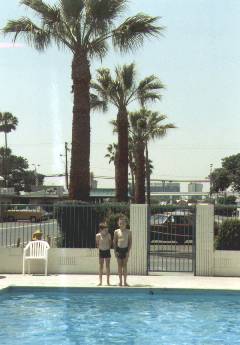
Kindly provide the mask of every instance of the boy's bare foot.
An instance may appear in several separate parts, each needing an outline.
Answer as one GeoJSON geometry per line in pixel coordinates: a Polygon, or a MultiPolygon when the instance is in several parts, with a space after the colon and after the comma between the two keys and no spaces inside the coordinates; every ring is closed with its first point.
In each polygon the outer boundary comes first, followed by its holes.
{"type": "Polygon", "coordinates": [[[107,282],[107,285],[110,286],[111,286],[110,282],[107,282]]]}
{"type": "Polygon", "coordinates": [[[102,286],[102,283],[100,283],[96,286],[102,286]]]}
{"type": "Polygon", "coordinates": [[[124,284],[124,286],[129,287],[129,285],[126,281],[124,284]]]}
{"type": "Polygon", "coordinates": [[[122,283],[120,281],[119,286],[122,286],[122,283]]]}

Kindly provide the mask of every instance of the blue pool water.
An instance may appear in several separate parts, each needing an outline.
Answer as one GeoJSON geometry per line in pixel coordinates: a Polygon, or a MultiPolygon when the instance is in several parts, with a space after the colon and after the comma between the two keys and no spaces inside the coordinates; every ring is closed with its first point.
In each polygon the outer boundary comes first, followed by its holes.
{"type": "Polygon", "coordinates": [[[79,344],[84,345],[106,345],[110,344],[133,345],[183,345],[188,344],[215,345],[231,345],[240,344],[240,293],[224,293],[158,290],[152,294],[150,289],[137,290],[115,289],[95,289],[91,290],[83,289],[15,289],[0,293],[0,345],[7,345],[71,345],[79,344]]]}

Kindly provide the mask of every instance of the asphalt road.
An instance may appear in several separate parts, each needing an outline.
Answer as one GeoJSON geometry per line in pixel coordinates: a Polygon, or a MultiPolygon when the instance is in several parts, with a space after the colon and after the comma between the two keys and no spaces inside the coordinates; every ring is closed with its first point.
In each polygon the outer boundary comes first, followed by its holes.
{"type": "Polygon", "coordinates": [[[46,240],[49,235],[51,239],[51,245],[52,247],[56,246],[55,240],[59,235],[59,228],[55,219],[51,219],[38,223],[32,223],[28,221],[6,222],[0,223],[0,247],[17,247],[17,244],[20,240],[20,247],[23,247],[26,243],[32,239],[32,235],[35,231],[39,229],[42,231],[44,240],[45,238],[46,240]]]}

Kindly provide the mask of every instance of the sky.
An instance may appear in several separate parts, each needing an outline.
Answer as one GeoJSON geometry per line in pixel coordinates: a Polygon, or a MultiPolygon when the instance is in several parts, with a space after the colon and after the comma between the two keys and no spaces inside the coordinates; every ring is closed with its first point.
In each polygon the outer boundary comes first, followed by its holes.
{"type": "MultiPolygon", "coordinates": [[[[154,167],[153,178],[186,179],[204,179],[209,173],[211,163],[214,168],[221,167],[221,158],[239,153],[240,143],[239,131],[240,127],[240,46],[239,42],[240,24],[240,2],[236,0],[129,0],[129,7],[125,17],[141,12],[160,17],[159,24],[165,27],[164,33],[160,38],[146,41],[143,47],[132,54],[123,55],[111,50],[102,62],[93,60],[91,70],[93,78],[97,68],[106,66],[112,69],[119,64],[135,62],[140,80],[149,75],[154,74],[159,77],[166,87],[161,102],[148,107],[168,116],[168,122],[174,123],[178,128],[170,130],[166,137],[150,144],[150,154],[154,167]]],[[[38,165],[38,172],[48,175],[64,173],[64,158],[59,155],[64,153],[64,142],[71,143],[72,107],[71,80],[71,52],[59,50],[53,46],[44,53],[40,53],[29,47],[23,40],[19,39],[14,49],[11,44],[11,37],[0,38],[0,111],[8,111],[19,119],[18,129],[8,135],[8,143],[14,154],[26,157],[32,169],[32,164],[38,165]]],[[[95,113],[91,115],[91,170],[97,176],[114,176],[114,168],[105,157],[107,145],[116,140],[109,121],[116,117],[116,108],[110,108],[107,114],[95,113]]],[[[15,19],[27,15],[32,17],[32,12],[19,5],[19,0],[0,0],[0,29],[4,26],[9,19],[15,19]]],[[[101,179],[98,186],[113,186],[113,180],[101,179]]],[[[47,179],[46,182],[56,184],[63,183],[64,179],[47,179]]],[[[0,146],[4,143],[3,133],[0,137],[0,146]]],[[[137,109],[138,105],[134,104],[130,110],[137,109]]]]}

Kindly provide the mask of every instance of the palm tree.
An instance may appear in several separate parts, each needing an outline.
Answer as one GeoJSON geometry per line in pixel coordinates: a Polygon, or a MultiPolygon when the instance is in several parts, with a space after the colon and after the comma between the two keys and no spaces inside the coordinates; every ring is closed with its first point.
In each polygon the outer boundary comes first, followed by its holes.
{"type": "Polygon", "coordinates": [[[85,201],[89,200],[90,184],[90,169],[89,165],[90,153],[90,85],[91,76],[90,65],[93,56],[102,59],[108,51],[108,42],[111,38],[113,46],[123,52],[134,50],[142,45],[145,37],[156,36],[160,34],[163,28],[156,25],[158,18],[140,14],[128,18],[119,25],[119,18],[127,7],[128,0],[59,0],[57,4],[51,5],[41,0],[21,0],[20,3],[32,10],[39,20],[35,23],[29,17],[23,17],[17,20],[9,20],[3,30],[5,34],[10,33],[14,35],[14,42],[18,37],[26,39],[27,44],[42,52],[54,42],[58,48],[66,48],[72,52],[72,73],[73,109],[72,132],[72,149],[69,193],[71,199],[80,199],[85,201]]]}
{"type": "Polygon", "coordinates": [[[107,148],[107,152],[109,152],[104,156],[109,159],[109,163],[110,165],[113,161],[115,165],[116,156],[117,148],[117,144],[115,143],[111,144],[109,144],[107,148]]]}
{"type": "Polygon", "coordinates": [[[147,181],[147,201],[150,205],[150,186],[151,162],[149,158],[148,149],[148,145],[149,141],[158,138],[164,137],[167,133],[168,129],[172,128],[176,128],[175,124],[169,123],[161,126],[161,122],[168,118],[166,115],[163,115],[158,112],[153,112],[144,108],[143,108],[138,111],[130,114],[130,126],[129,130],[132,136],[135,143],[136,176],[136,182],[135,203],[145,203],[145,177],[147,181]]]}
{"type": "Polygon", "coordinates": [[[16,130],[16,128],[18,124],[18,119],[9,112],[0,112],[0,132],[4,132],[5,136],[5,147],[7,150],[7,133],[9,133],[13,130],[16,130]]]}
{"type": "MultiPolygon", "coordinates": [[[[11,132],[12,130],[16,130],[16,128],[18,124],[18,119],[9,112],[0,112],[0,132],[4,132],[5,138],[5,153],[6,153],[8,148],[7,141],[7,134],[11,132]]],[[[6,188],[8,183],[7,184],[8,177],[7,179],[8,173],[8,155],[4,154],[3,157],[3,176],[5,183],[6,188]]]]}
{"type": "Polygon", "coordinates": [[[151,201],[150,192],[150,179],[152,167],[151,166],[151,160],[149,159],[148,144],[150,140],[153,140],[163,138],[167,134],[169,129],[176,128],[177,128],[174,124],[170,123],[162,125],[161,122],[168,118],[168,117],[157,112],[153,112],[149,111],[147,112],[146,121],[145,151],[146,157],[146,171],[147,193],[147,202],[149,205],[151,201]]]}
{"type": "Polygon", "coordinates": [[[133,112],[129,114],[129,131],[131,135],[134,146],[134,151],[133,151],[135,163],[135,194],[134,199],[135,203],[144,204],[145,202],[145,157],[144,153],[145,147],[144,135],[145,131],[145,120],[140,112],[133,112]]]}
{"type": "Polygon", "coordinates": [[[96,81],[91,84],[93,92],[95,92],[94,97],[100,99],[105,105],[105,109],[108,102],[117,108],[117,117],[116,122],[118,138],[118,154],[116,160],[117,171],[116,182],[116,197],[118,201],[123,202],[128,201],[128,107],[132,102],[137,101],[142,105],[149,101],[155,101],[161,99],[160,90],[164,87],[160,80],[156,76],[152,75],[138,82],[136,78],[136,69],[133,63],[129,65],[124,65],[115,69],[115,76],[113,78],[109,69],[105,68],[99,69],[97,72],[96,81]]]}
{"type": "Polygon", "coordinates": [[[116,175],[117,177],[116,168],[117,170],[116,165],[116,160],[118,152],[118,145],[116,143],[110,144],[109,144],[107,148],[107,152],[109,152],[104,156],[109,159],[109,164],[114,163],[115,173],[115,185],[116,183],[116,175]]]}

